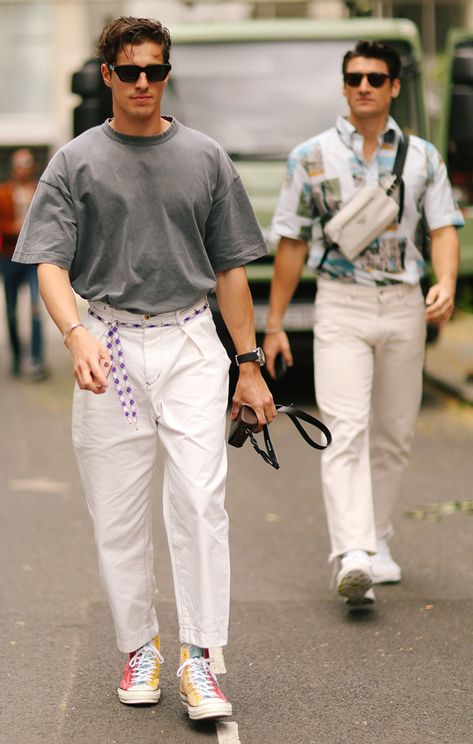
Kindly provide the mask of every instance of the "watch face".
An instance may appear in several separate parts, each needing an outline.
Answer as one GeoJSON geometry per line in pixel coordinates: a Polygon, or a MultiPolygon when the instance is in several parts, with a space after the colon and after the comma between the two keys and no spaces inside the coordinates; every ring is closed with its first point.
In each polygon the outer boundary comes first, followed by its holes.
{"type": "Polygon", "coordinates": [[[260,364],[260,366],[263,366],[265,363],[265,355],[262,348],[260,347],[259,346],[256,350],[258,356],[258,360],[260,364]]]}

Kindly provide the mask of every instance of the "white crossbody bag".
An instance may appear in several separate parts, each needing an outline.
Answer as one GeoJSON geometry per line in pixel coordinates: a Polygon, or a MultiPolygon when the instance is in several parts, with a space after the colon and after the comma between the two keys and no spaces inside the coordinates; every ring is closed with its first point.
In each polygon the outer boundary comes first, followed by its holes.
{"type": "Polygon", "coordinates": [[[383,186],[366,186],[352,199],[339,210],[325,225],[323,229],[326,245],[324,255],[318,268],[322,265],[330,248],[336,248],[347,258],[352,261],[391,225],[396,219],[400,220],[402,216],[403,204],[403,190],[402,174],[408,146],[408,136],[403,136],[400,140],[392,173],[385,181],[383,186]]]}

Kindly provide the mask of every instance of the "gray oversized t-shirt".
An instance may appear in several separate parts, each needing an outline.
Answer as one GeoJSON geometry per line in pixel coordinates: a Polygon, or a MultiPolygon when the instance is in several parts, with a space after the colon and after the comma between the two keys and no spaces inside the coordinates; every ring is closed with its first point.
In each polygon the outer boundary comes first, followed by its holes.
{"type": "Polygon", "coordinates": [[[51,263],[68,270],[72,286],[79,295],[87,299],[104,301],[113,307],[143,314],[154,314],[176,310],[188,306],[215,289],[215,273],[243,265],[265,254],[267,249],[251,205],[235,168],[223,149],[212,139],[171,119],[171,127],[159,136],[137,137],[119,134],[106,123],[87,131],[64,146],[52,159],[41,178],[17,244],[13,260],[23,263],[51,263]]]}

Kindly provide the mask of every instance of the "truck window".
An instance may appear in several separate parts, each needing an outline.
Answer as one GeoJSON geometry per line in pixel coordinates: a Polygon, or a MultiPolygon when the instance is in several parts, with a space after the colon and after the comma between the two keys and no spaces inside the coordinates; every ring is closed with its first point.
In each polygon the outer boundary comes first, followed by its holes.
{"type": "MultiPolygon", "coordinates": [[[[172,58],[173,70],[165,94],[163,111],[172,113],[183,123],[206,133],[218,141],[234,159],[262,159],[284,160],[295,145],[333,125],[337,115],[346,113],[347,109],[342,92],[341,63],[344,53],[357,42],[353,40],[293,40],[184,44],[175,44],[172,58]]],[[[417,69],[413,63],[406,44],[393,42],[407,62],[401,94],[393,111],[400,124],[413,132],[418,132],[419,121],[416,82],[417,69]]]]}
{"type": "Polygon", "coordinates": [[[473,204],[473,39],[461,43],[456,47],[453,60],[451,78],[452,85],[448,131],[447,154],[447,167],[459,205],[464,210],[473,204]]]}

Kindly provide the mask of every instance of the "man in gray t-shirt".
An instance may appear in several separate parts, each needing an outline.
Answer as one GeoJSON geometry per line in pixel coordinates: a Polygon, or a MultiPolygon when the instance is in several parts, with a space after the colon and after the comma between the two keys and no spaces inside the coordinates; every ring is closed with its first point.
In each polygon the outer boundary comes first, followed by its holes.
{"type": "Polygon", "coordinates": [[[216,142],[168,117],[161,117],[160,103],[169,72],[170,33],[156,20],[121,17],[104,28],[99,43],[103,80],[112,90],[114,118],[71,141],[57,153],[42,176],[22,230],[13,260],[37,264],[42,297],[70,352],[76,383],[73,405],[73,443],[94,526],[102,578],[112,610],[118,645],[128,656],[117,693],[125,704],[157,703],[159,699],[160,641],[155,609],[150,494],[158,434],[165,450],[163,504],[174,578],[181,647],[179,671],[181,697],[192,719],[228,716],[233,711],[210,667],[208,649],[227,643],[229,594],[228,519],[224,507],[226,468],[225,427],[229,360],[217,336],[206,296],[215,290],[221,311],[235,345],[240,372],[231,410],[233,420],[244,402],[255,410],[259,424],[270,423],[276,413],[273,399],[261,375],[262,353],[256,346],[252,304],[244,264],[267,253],[252,207],[231,161],[216,142]],[[73,290],[89,302],[88,318],[81,323],[73,290]]]}

